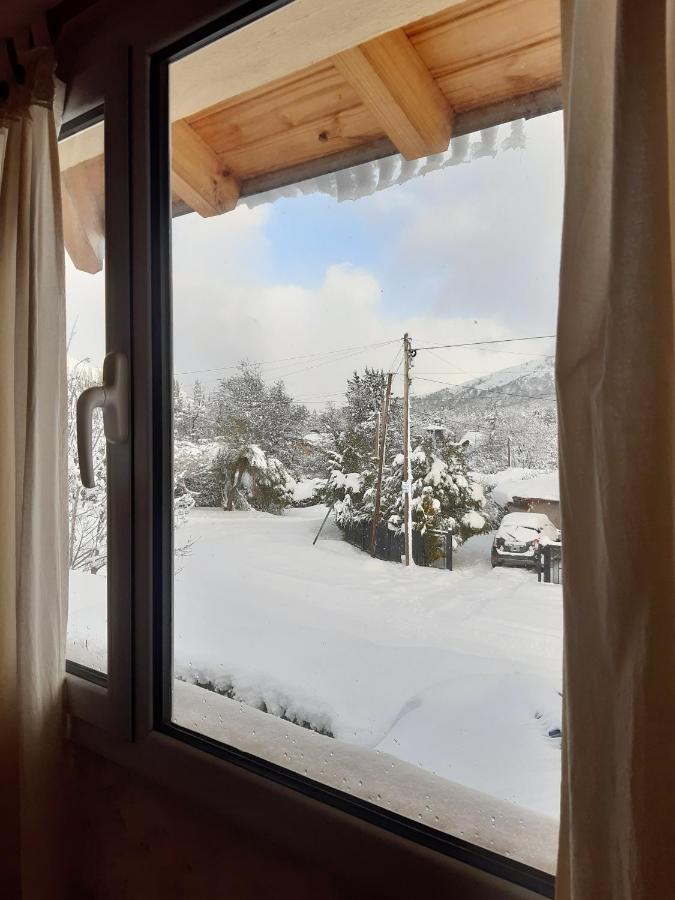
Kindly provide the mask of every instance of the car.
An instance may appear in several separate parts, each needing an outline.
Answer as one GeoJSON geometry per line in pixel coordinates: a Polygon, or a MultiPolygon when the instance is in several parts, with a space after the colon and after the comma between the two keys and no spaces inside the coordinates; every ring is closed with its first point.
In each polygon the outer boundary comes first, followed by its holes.
{"type": "Polygon", "coordinates": [[[545,514],[528,512],[514,512],[504,516],[494,538],[491,551],[491,559],[492,567],[503,566],[517,566],[536,569],[539,550],[542,544],[560,542],[560,531],[545,514]]]}

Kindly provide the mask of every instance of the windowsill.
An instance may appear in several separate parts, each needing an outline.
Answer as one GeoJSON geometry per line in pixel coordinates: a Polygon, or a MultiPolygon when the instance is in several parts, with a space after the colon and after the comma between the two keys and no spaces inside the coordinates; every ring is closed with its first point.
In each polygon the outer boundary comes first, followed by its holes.
{"type": "MultiPolygon", "coordinates": [[[[544,874],[534,881],[540,886],[531,890],[458,854],[438,852],[424,843],[413,840],[269,779],[168,735],[153,730],[143,739],[133,743],[118,739],[106,731],[78,718],[70,718],[70,739],[74,744],[157,784],[201,808],[215,812],[226,822],[257,840],[270,841],[292,853],[302,855],[337,880],[353,879],[353,896],[371,896],[383,891],[393,894],[406,888],[420,896],[437,896],[440,890],[485,900],[533,900],[541,896],[553,897],[553,878],[544,874]]],[[[65,677],[69,686],[76,682],[79,690],[98,695],[98,687],[69,675],[65,677]]]]}
{"type": "Polygon", "coordinates": [[[222,743],[237,747],[298,774],[426,825],[547,873],[555,874],[558,823],[553,819],[449,781],[383,752],[354,746],[299,726],[193,684],[175,680],[173,695],[175,724],[222,743]]]}

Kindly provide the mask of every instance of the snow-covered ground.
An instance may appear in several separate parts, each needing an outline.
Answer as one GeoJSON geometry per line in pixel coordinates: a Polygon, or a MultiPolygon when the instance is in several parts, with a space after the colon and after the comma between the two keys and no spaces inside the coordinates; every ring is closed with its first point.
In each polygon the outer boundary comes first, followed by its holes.
{"type": "MultiPolygon", "coordinates": [[[[490,534],[473,538],[455,554],[456,571],[404,567],[374,559],[345,543],[331,520],[315,547],[311,543],[326,510],[321,506],[276,515],[194,509],[181,529],[181,538],[194,540],[189,556],[178,560],[175,584],[175,671],[178,678],[215,687],[233,700],[194,688],[199,694],[247,711],[251,707],[303,724],[369,752],[387,754],[437,776],[546,817],[557,818],[559,797],[560,739],[554,736],[561,725],[562,602],[559,586],[539,584],[532,573],[515,569],[490,569],[490,534]]],[[[86,663],[99,658],[104,646],[103,577],[71,573],[70,657],[86,663]]]]}

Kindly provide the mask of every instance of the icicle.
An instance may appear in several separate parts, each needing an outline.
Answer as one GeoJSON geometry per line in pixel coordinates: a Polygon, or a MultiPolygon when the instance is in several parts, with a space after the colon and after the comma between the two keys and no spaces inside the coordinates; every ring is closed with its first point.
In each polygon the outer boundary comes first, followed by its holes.
{"type": "Polygon", "coordinates": [[[347,169],[336,172],[337,198],[338,203],[348,199],[355,200],[355,182],[352,169],[347,169]]]}
{"type": "Polygon", "coordinates": [[[401,157],[401,165],[399,175],[395,183],[401,185],[417,175],[419,160],[406,160],[401,157]]]}
{"type": "Polygon", "coordinates": [[[444,152],[427,157],[425,163],[417,174],[421,176],[424,176],[430,172],[438,170],[441,166],[446,156],[446,152],[444,152]]]}
{"type": "Polygon", "coordinates": [[[322,193],[340,202],[359,199],[434,171],[484,157],[495,157],[499,150],[524,149],[526,145],[525,122],[521,119],[512,122],[509,135],[498,145],[497,141],[499,125],[480,131],[480,139],[471,143],[471,135],[462,135],[452,138],[448,151],[417,160],[406,160],[399,155],[390,156],[351,168],[305,180],[298,184],[285,186],[242,199],[241,203],[251,208],[283,198],[322,193]]]}
{"type": "Polygon", "coordinates": [[[481,130],[481,140],[471,144],[471,154],[473,159],[488,157],[495,157],[497,153],[496,141],[497,141],[498,126],[494,126],[490,128],[481,130]]]}
{"type": "Polygon", "coordinates": [[[455,165],[468,161],[467,157],[469,150],[469,135],[459,135],[451,140],[450,146],[451,152],[451,156],[444,162],[443,167],[455,165]]]}
{"type": "Polygon", "coordinates": [[[391,186],[393,182],[397,168],[398,158],[395,156],[386,157],[378,161],[378,179],[376,191],[382,190],[391,186]]]}
{"type": "Polygon", "coordinates": [[[505,151],[510,149],[517,150],[526,149],[525,119],[519,119],[512,122],[510,133],[501,143],[501,149],[505,151]]]}
{"type": "Polygon", "coordinates": [[[358,166],[353,170],[354,176],[354,197],[351,199],[358,199],[362,197],[371,195],[376,189],[378,181],[378,165],[377,161],[373,161],[358,166]]]}

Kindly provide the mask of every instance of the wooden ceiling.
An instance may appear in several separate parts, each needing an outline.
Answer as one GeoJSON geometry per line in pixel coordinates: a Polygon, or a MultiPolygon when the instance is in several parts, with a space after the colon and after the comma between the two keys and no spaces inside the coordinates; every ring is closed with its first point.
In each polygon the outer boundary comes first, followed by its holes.
{"type": "MultiPolygon", "coordinates": [[[[202,216],[218,215],[235,207],[239,196],[253,193],[263,184],[267,188],[321,172],[333,171],[359,160],[399,152],[409,160],[445,151],[458,122],[472,113],[512,100],[501,116],[504,122],[520,97],[525,100],[558,87],[561,79],[559,0],[448,0],[446,10],[388,31],[254,89],[231,96],[175,120],[172,125],[172,183],[175,211],[195,210],[202,216]]],[[[82,158],[66,154],[61,161],[70,198],[77,207],[78,172],[91,188],[91,152],[82,158]]],[[[74,223],[66,228],[71,256],[77,265],[90,271],[92,263],[81,250],[84,223],[74,223]]],[[[207,68],[199,76],[209,79],[207,68]]]]}

